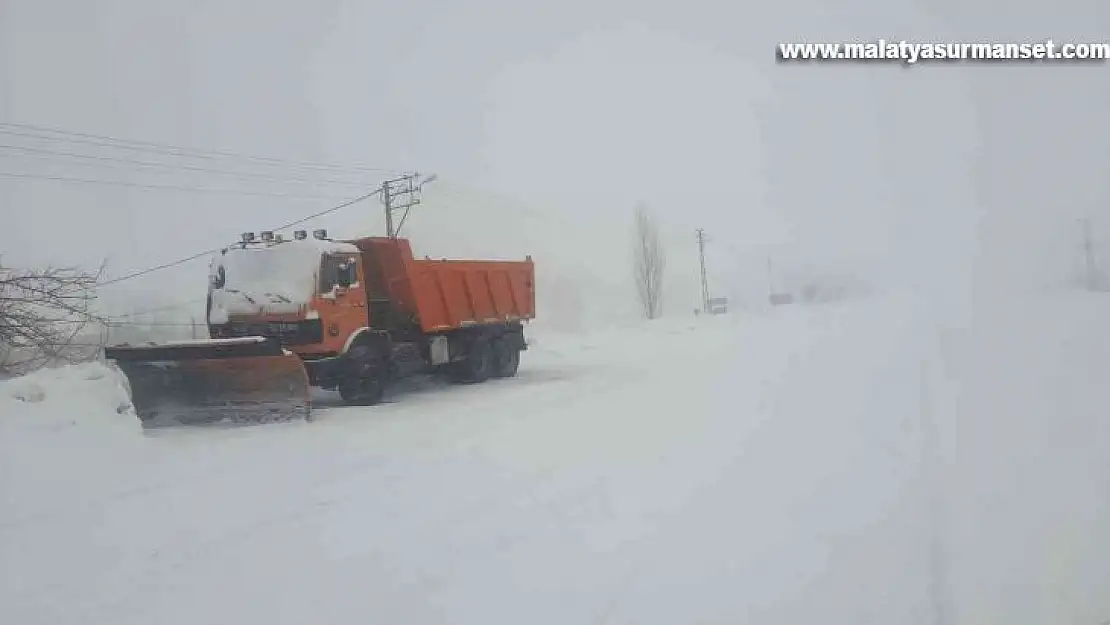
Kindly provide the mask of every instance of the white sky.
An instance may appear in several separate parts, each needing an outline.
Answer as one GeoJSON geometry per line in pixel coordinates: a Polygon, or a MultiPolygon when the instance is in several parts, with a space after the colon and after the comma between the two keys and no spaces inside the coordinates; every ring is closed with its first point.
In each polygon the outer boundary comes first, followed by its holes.
{"type": "MultiPolygon", "coordinates": [[[[848,271],[882,281],[945,286],[970,275],[992,285],[1012,275],[1055,281],[1072,263],[1079,215],[1105,216],[1107,199],[1107,67],[1013,66],[775,65],[774,44],[781,41],[833,41],[845,38],[1096,40],[1110,32],[1110,7],[1102,2],[796,2],[786,3],[589,1],[521,2],[197,1],[193,2],[0,0],[0,121],[288,159],[435,172],[442,178],[405,227],[420,253],[501,257],[533,253],[539,264],[587,289],[629,288],[628,242],[632,205],[645,200],[665,224],[671,259],[670,310],[688,311],[696,300],[694,228],[705,227],[712,238],[709,258],[715,291],[737,295],[761,288],[768,253],[787,271],[848,271]]],[[[94,263],[107,256],[114,276],[213,247],[242,232],[296,219],[358,193],[358,187],[318,187],[190,172],[103,165],[0,149],[0,172],[328,196],[313,200],[138,189],[0,177],[0,252],[9,263],[94,263]]],[[[204,262],[118,285],[115,292],[181,299],[202,294],[204,262]]],[[[372,203],[321,222],[339,236],[381,232],[380,208],[372,203]]],[[[0,144],[149,160],[158,156],[0,134],[0,144]]],[[[223,163],[170,158],[171,162],[219,168],[223,163]]],[[[312,171],[266,170],[278,176],[306,176],[312,171]]],[[[374,186],[382,174],[366,173],[366,187],[374,186]]]]}

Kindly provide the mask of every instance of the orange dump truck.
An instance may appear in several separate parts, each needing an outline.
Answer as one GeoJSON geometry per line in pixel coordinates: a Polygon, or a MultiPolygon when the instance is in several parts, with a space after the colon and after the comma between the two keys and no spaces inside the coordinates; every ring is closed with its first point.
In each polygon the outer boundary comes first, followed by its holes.
{"type": "Polygon", "coordinates": [[[370,237],[344,241],[330,240],[324,230],[316,230],[311,238],[300,230],[289,240],[271,233],[245,234],[241,243],[222,250],[211,263],[207,303],[209,339],[152,345],[121,345],[108,348],[105,354],[129,377],[134,406],[144,422],[178,422],[222,420],[259,421],[311,416],[310,386],[337,391],[348,404],[377,404],[389,382],[417,373],[443,373],[460,382],[471,383],[516,375],[525,343],[522,324],[535,317],[534,265],[530,256],[521,261],[415,259],[407,239],[370,237]]]}

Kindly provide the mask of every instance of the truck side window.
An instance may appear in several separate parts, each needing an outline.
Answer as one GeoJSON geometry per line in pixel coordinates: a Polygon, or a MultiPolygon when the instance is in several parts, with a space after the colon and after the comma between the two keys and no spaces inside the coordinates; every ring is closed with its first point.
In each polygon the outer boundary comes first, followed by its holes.
{"type": "Polygon", "coordinates": [[[347,256],[325,256],[320,277],[320,293],[330,293],[335,286],[347,287],[358,282],[357,264],[354,258],[347,256]]]}
{"type": "Polygon", "coordinates": [[[352,261],[348,259],[340,260],[337,270],[337,284],[344,288],[349,287],[357,281],[357,277],[356,264],[352,261]]]}

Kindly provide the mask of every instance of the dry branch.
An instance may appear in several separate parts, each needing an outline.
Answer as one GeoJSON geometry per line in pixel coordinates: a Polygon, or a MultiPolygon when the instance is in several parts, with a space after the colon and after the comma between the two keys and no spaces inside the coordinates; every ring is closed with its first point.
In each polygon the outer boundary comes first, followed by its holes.
{"type": "Polygon", "coordinates": [[[89,323],[103,321],[91,312],[91,304],[95,298],[95,289],[104,269],[93,272],[73,267],[50,267],[39,269],[18,269],[0,265],[0,373],[21,373],[58,362],[71,362],[88,358],[88,350],[76,344],[76,340],[89,323]]]}

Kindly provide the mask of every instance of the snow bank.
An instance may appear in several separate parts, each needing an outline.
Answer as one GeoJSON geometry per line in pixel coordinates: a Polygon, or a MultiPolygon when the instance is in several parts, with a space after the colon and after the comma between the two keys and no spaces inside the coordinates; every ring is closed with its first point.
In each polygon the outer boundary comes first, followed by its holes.
{"type": "Polygon", "coordinates": [[[131,408],[126,380],[118,371],[102,363],[88,363],[38,371],[28,375],[0,382],[0,528],[65,510],[98,492],[126,483],[128,471],[133,471],[135,454],[143,448],[142,426],[131,408]]]}
{"type": "Polygon", "coordinates": [[[126,378],[117,370],[103,363],[95,362],[43,370],[24,376],[0,382],[0,432],[5,438],[31,432],[47,432],[54,433],[78,430],[99,434],[132,435],[141,431],[141,425],[131,409],[126,378]]]}

